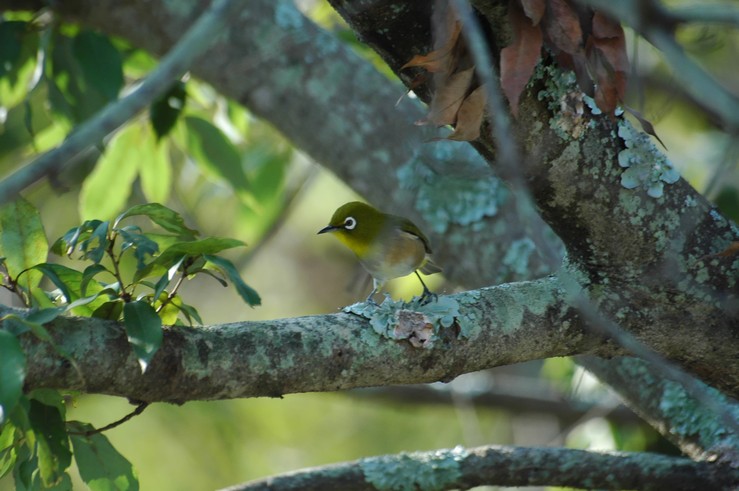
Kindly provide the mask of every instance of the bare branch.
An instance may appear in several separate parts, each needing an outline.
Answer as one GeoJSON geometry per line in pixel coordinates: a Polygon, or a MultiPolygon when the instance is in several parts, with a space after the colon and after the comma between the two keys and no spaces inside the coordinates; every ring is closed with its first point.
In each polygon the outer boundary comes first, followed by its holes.
{"type": "Polygon", "coordinates": [[[393,489],[432,489],[436,490],[467,489],[477,486],[561,486],[591,489],[685,490],[708,489],[731,489],[739,484],[739,470],[727,464],[696,462],[686,459],[646,453],[620,453],[594,452],[562,448],[531,448],[496,446],[487,446],[467,450],[462,448],[367,458],[345,463],[313,468],[230,487],[223,491],[315,491],[339,488],[344,491],[369,491],[393,489]]]}

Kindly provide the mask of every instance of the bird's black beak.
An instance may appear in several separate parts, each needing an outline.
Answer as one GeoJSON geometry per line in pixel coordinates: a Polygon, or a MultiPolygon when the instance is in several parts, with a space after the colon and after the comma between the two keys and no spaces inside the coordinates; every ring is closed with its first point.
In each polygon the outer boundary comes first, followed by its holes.
{"type": "Polygon", "coordinates": [[[317,234],[321,234],[329,232],[331,232],[340,228],[342,227],[340,227],[335,226],[329,225],[317,232],[317,234]]]}

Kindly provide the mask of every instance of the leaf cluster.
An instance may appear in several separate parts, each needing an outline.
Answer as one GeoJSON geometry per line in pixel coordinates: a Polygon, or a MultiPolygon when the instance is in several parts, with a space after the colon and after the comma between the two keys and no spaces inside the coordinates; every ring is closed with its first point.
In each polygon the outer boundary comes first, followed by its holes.
{"type": "Polygon", "coordinates": [[[44,325],[64,313],[122,321],[132,349],[144,373],[163,341],[163,324],[203,323],[196,308],[182,301],[178,292],[183,280],[206,274],[224,286],[231,281],[245,302],[251,306],[260,305],[260,296],[244,282],[234,264],[218,254],[226,250],[246,245],[240,240],[218,237],[199,238],[199,232],[187,226],[178,213],[158,203],[133,206],[112,221],[88,220],[66,232],[50,248],[55,254],[83,261],[86,266],[80,270],[46,260],[48,246],[38,212],[29,202],[21,199],[0,208],[0,285],[19,296],[30,310],[27,314],[9,313],[0,320],[0,477],[12,472],[18,489],[68,489],[70,485],[67,469],[74,453],[82,478],[94,489],[138,489],[138,484],[130,463],[114,450],[106,438],[88,424],[77,422],[65,422],[64,400],[58,391],[51,390],[35,391],[27,396],[22,393],[27,361],[20,342],[20,336],[32,335],[49,344],[76,369],[75,359],[56,345],[53,334],[44,325]],[[146,231],[133,221],[145,219],[158,227],[159,231],[146,231]],[[129,256],[136,265],[130,273],[121,264],[129,256]],[[40,288],[43,277],[56,288],[47,292],[40,288]]]}

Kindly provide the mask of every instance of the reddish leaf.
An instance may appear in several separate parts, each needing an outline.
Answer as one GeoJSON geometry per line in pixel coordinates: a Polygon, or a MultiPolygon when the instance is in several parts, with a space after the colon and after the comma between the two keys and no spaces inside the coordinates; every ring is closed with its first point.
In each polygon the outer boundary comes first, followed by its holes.
{"type": "Polygon", "coordinates": [[[623,38],[624,34],[620,24],[617,22],[607,17],[599,11],[595,11],[592,20],[592,34],[597,38],[603,39],[606,38],[623,38]]]}
{"type": "Polygon", "coordinates": [[[586,49],[589,70],[596,83],[596,88],[594,96],[595,102],[602,111],[612,114],[619,102],[623,101],[625,94],[629,65],[623,30],[619,24],[596,12],[593,17],[592,35],[588,37],[586,49]]]}
{"type": "Polygon", "coordinates": [[[472,141],[477,139],[480,135],[480,127],[482,123],[487,98],[484,86],[481,86],[472,91],[462,104],[457,115],[457,121],[454,132],[446,138],[450,140],[463,141],[472,141]]]}
{"type": "Polygon", "coordinates": [[[446,39],[437,39],[435,43],[440,46],[433,51],[425,55],[415,55],[411,60],[400,68],[403,69],[413,67],[419,67],[423,68],[429,72],[438,73],[452,73],[455,64],[455,48],[459,40],[459,36],[461,29],[461,25],[459,21],[454,21],[446,39]]]}
{"type": "Polygon", "coordinates": [[[523,90],[530,79],[540,58],[542,43],[542,33],[540,27],[534,26],[515,1],[510,1],[508,15],[513,34],[512,44],[501,50],[500,68],[502,89],[509,102],[512,114],[517,117],[518,111],[518,101],[523,90]]]}
{"type": "MultiPolygon", "coordinates": [[[[532,22],[534,26],[538,25],[542,18],[545,12],[546,8],[546,0],[520,0],[521,5],[525,14],[532,22]]],[[[510,12],[510,6],[509,9],[510,12]]]]}
{"type": "Polygon", "coordinates": [[[454,74],[447,78],[434,94],[426,121],[420,123],[430,122],[438,126],[452,124],[457,121],[457,114],[464,101],[469,89],[474,73],[474,67],[454,74]]]}
{"type": "Polygon", "coordinates": [[[576,11],[564,0],[547,0],[547,10],[542,23],[545,32],[549,40],[555,48],[570,54],[575,54],[581,52],[583,36],[578,15],[576,11]]]}

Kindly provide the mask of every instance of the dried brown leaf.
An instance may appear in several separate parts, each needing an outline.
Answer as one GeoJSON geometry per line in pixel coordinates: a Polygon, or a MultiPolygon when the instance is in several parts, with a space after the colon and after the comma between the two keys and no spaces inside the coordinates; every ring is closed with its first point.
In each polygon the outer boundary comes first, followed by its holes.
{"type": "Polygon", "coordinates": [[[629,68],[629,64],[624,34],[621,26],[597,12],[593,15],[593,33],[587,39],[586,50],[589,70],[596,84],[594,98],[599,108],[606,113],[613,114],[616,107],[624,99],[629,68]]]}
{"type": "Polygon", "coordinates": [[[565,52],[569,54],[574,55],[582,51],[583,37],[582,31],[578,14],[565,0],[547,0],[547,7],[546,14],[543,18],[542,23],[544,31],[552,45],[557,49],[565,52]]]}
{"type": "Polygon", "coordinates": [[[487,98],[484,86],[479,86],[469,94],[462,104],[457,115],[457,120],[454,132],[446,138],[449,140],[464,141],[472,141],[477,139],[480,135],[480,127],[482,123],[487,98]]]}
{"type": "Polygon", "coordinates": [[[502,89],[509,102],[511,112],[515,118],[518,113],[518,101],[523,90],[530,79],[540,58],[543,39],[540,27],[534,26],[530,20],[513,0],[509,5],[508,16],[513,32],[512,44],[501,50],[500,68],[502,89]]]}
{"type": "Polygon", "coordinates": [[[468,93],[475,72],[474,67],[461,72],[455,73],[446,79],[442,85],[438,87],[433,96],[426,121],[439,126],[450,124],[454,124],[457,120],[457,114],[461,107],[468,93]]]}
{"type": "Polygon", "coordinates": [[[425,55],[415,55],[411,60],[400,68],[403,69],[413,67],[419,67],[433,73],[451,73],[456,63],[454,54],[457,43],[460,39],[461,25],[459,21],[455,21],[446,39],[441,40],[437,39],[437,44],[441,43],[438,48],[425,55]]]}
{"type": "Polygon", "coordinates": [[[534,26],[538,25],[542,18],[546,10],[546,0],[520,0],[520,3],[526,16],[531,20],[534,26]]]}
{"type": "Polygon", "coordinates": [[[595,11],[592,20],[592,35],[599,39],[612,38],[623,38],[624,34],[623,30],[620,24],[598,11],[595,11]]]}

